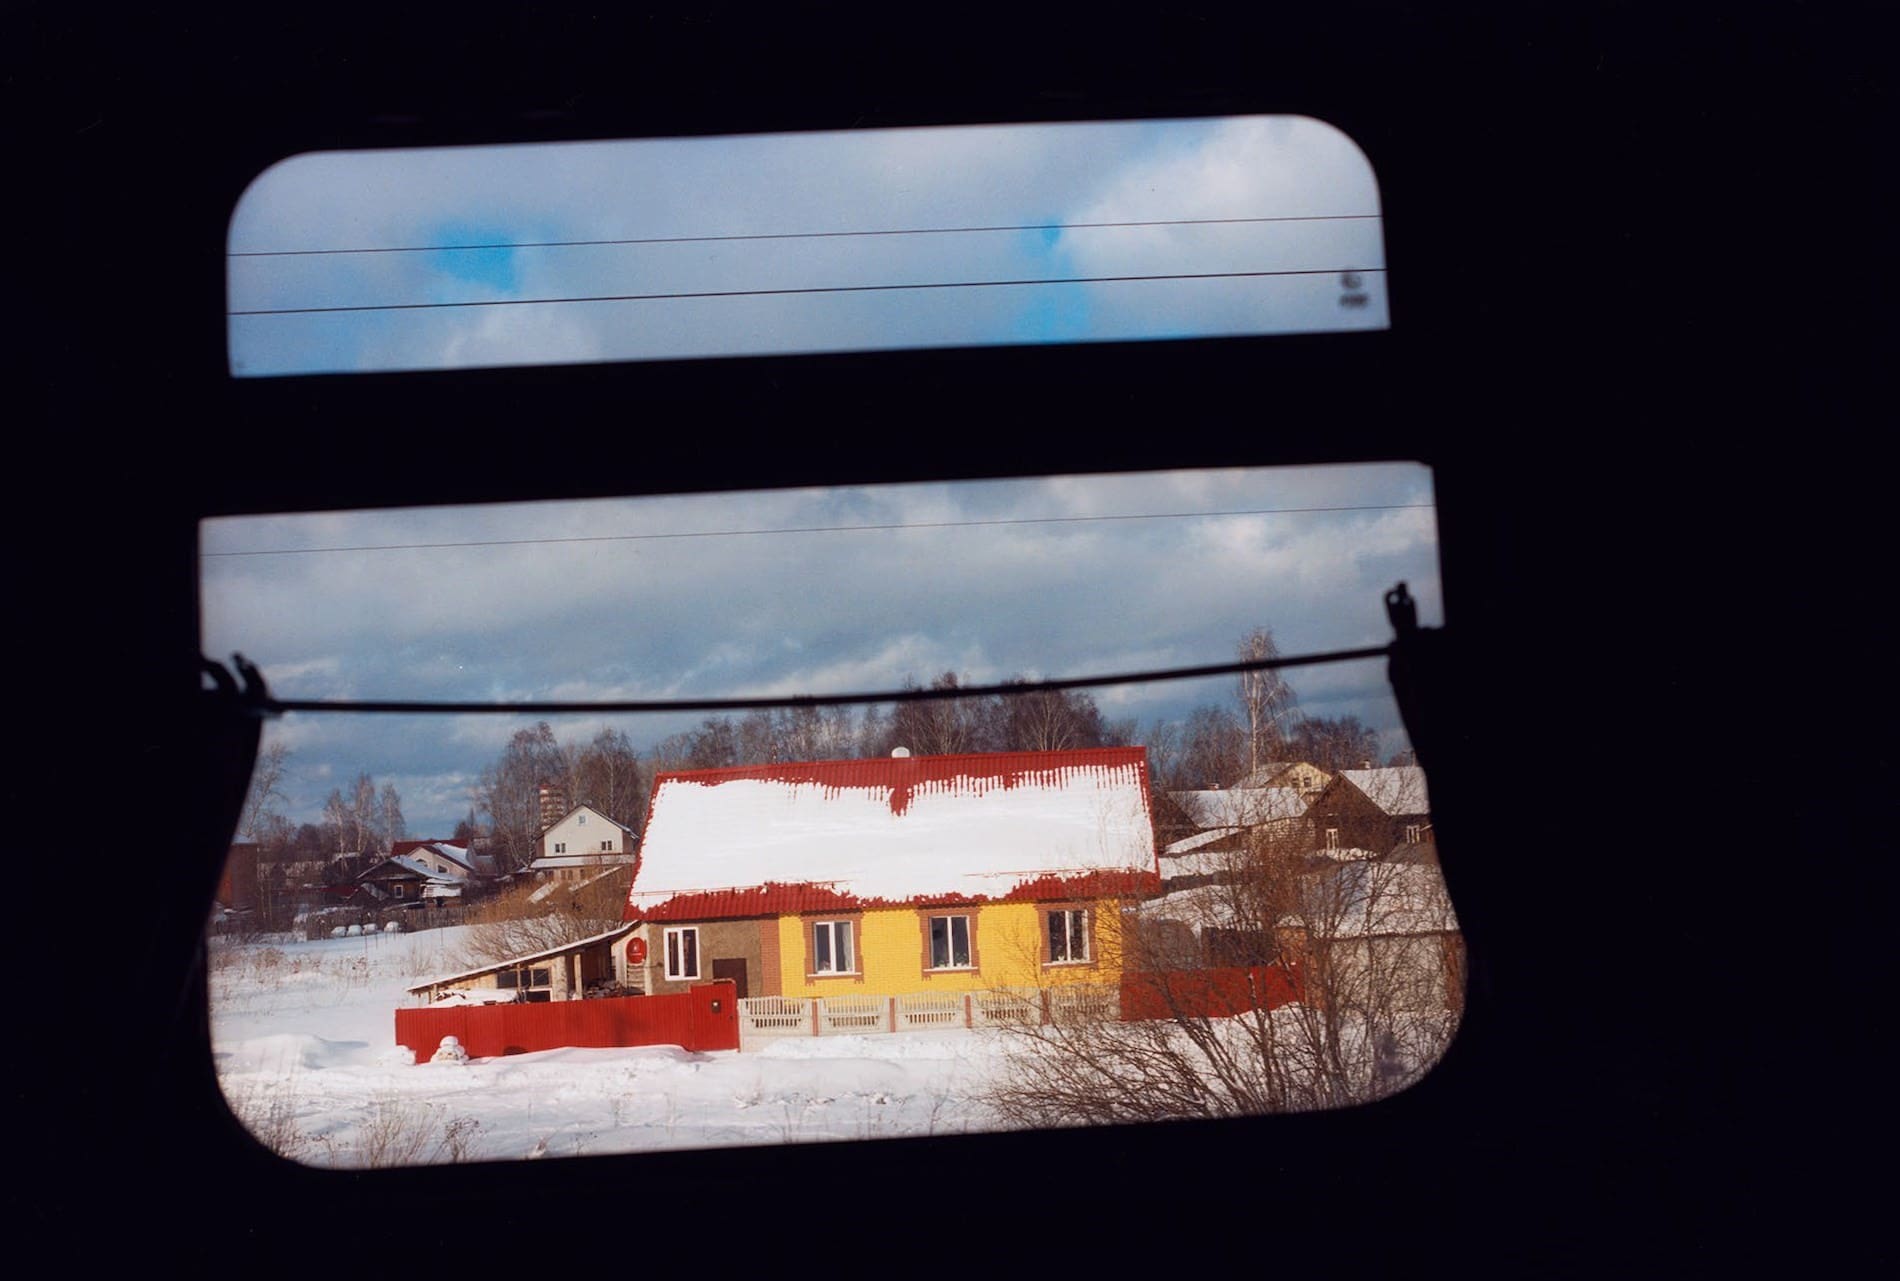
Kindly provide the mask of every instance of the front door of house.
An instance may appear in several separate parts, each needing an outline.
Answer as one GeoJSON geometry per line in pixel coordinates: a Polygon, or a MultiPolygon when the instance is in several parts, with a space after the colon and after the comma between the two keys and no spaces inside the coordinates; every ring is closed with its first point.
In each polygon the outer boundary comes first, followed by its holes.
{"type": "Polygon", "coordinates": [[[730,980],[735,984],[735,999],[746,999],[748,995],[747,974],[747,962],[743,957],[734,959],[716,959],[712,961],[711,974],[713,981],[730,980]]]}

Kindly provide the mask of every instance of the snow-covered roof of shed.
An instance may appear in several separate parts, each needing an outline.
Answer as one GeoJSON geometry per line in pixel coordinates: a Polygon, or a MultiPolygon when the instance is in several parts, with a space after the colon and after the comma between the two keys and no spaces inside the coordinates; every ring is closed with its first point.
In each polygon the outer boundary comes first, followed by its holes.
{"type": "Polygon", "coordinates": [[[1339,775],[1363,793],[1386,813],[1393,815],[1425,814],[1430,811],[1424,771],[1418,765],[1361,770],[1342,770],[1339,775]]]}
{"type": "Polygon", "coordinates": [[[1178,792],[1171,794],[1189,817],[1203,828],[1247,826],[1300,817],[1307,811],[1309,801],[1295,788],[1235,788],[1178,792]]]}
{"type": "Polygon", "coordinates": [[[662,774],[657,778],[628,911],[642,915],[675,896],[771,886],[821,885],[843,901],[900,903],[929,898],[995,898],[1101,872],[1155,878],[1157,867],[1149,807],[1145,748],[1119,747],[1052,752],[1017,752],[810,762],[662,774]]]}
{"type": "Polygon", "coordinates": [[[1176,857],[1187,854],[1202,847],[1224,839],[1230,839],[1245,830],[1238,827],[1219,827],[1198,833],[1174,842],[1165,847],[1161,852],[1164,857],[1176,857]]]}
{"type": "Polygon", "coordinates": [[[554,855],[537,858],[528,865],[530,871],[554,870],[593,867],[611,868],[633,862],[636,856],[631,852],[604,852],[598,853],[554,855]]]}
{"type": "MultiPolygon", "coordinates": [[[[405,854],[381,859],[361,873],[358,879],[362,880],[391,865],[429,880],[451,883],[462,879],[458,872],[445,870],[439,873],[434,867],[412,854],[405,854]]],[[[455,860],[448,860],[456,865],[462,875],[472,870],[455,860]]]]}
{"type": "Polygon", "coordinates": [[[449,975],[423,981],[406,988],[409,993],[418,993],[438,985],[462,981],[573,952],[582,948],[615,941],[635,928],[633,924],[623,923],[610,929],[577,941],[557,946],[449,975]]]}
{"type": "MultiPolygon", "coordinates": [[[[1441,872],[1435,864],[1369,861],[1339,865],[1314,885],[1304,917],[1311,932],[1320,937],[1339,938],[1455,932],[1459,927],[1441,872]]],[[[1298,916],[1289,916],[1281,924],[1298,923],[1298,916]]]]}

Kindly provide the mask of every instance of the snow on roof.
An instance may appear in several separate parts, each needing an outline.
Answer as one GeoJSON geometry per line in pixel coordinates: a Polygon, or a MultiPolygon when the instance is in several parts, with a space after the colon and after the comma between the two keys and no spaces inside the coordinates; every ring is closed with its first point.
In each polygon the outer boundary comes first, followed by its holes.
{"type": "Polygon", "coordinates": [[[634,834],[634,828],[616,820],[590,804],[582,803],[572,807],[558,820],[547,829],[551,831],[565,823],[575,815],[583,811],[594,816],[603,822],[618,828],[630,835],[634,834]]]}
{"type": "Polygon", "coordinates": [[[485,1005],[515,1003],[520,999],[517,989],[473,990],[462,989],[440,995],[430,1003],[431,1007],[467,1005],[485,1005]]]}
{"type": "Polygon", "coordinates": [[[1171,794],[1190,818],[1204,828],[1246,826],[1299,817],[1308,809],[1308,800],[1295,788],[1236,788],[1235,789],[1176,792],[1171,794]]]}
{"type": "Polygon", "coordinates": [[[1274,779],[1289,770],[1304,765],[1319,772],[1323,778],[1326,772],[1306,761],[1290,759],[1263,763],[1233,785],[1235,789],[1250,789],[1264,787],[1270,785],[1274,779]]]}
{"type": "MultiPolygon", "coordinates": [[[[1339,865],[1312,876],[1300,887],[1304,910],[1282,916],[1280,926],[1306,926],[1315,937],[1335,938],[1456,932],[1459,927],[1440,872],[1436,865],[1369,861],[1339,865]]],[[[1227,886],[1215,884],[1174,891],[1141,905],[1143,919],[1180,921],[1201,928],[1259,928],[1259,923],[1244,920],[1240,905],[1250,897],[1227,886]]]]}
{"type": "Polygon", "coordinates": [[[631,852],[620,852],[546,856],[535,859],[528,865],[530,871],[552,870],[598,866],[611,867],[633,862],[635,857],[631,852]]]}
{"type": "Polygon", "coordinates": [[[1362,770],[1342,770],[1339,775],[1363,793],[1388,815],[1426,814],[1430,811],[1424,770],[1416,765],[1362,770]]]}
{"type": "Polygon", "coordinates": [[[1180,856],[1220,840],[1230,838],[1244,831],[1242,827],[1217,827],[1190,836],[1174,842],[1165,847],[1161,852],[1163,856],[1180,856]]]}
{"type": "Polygon", "coordinates": [[[1201,928],[1239,928],[1244,926],[1235,892],[1229,886],[1206,885],[1174,891],[1141,904],[1140,915],[1146,921],[1175,921],[1201,928]]]}
{"type": "Polygon", "coordinates": [[[406,839],[393,842],[390,851],[392,857],[408,856],[420,849],[458,864],[467,870],[474,870],[466,843],[449,840],[419,840],[406,839]]]}
{"type": "MultiPolygon", "coordinates": [[[[456,870],[438,872],[435,867],[413,855],[406,854],[384,858],[366,870],[359,879],[365,878],[375,872],[392,865],[432,881],[442,880],[446,877],[452,881],[461,879],[456,870]]],[[[465,874],[472,870],[454,860],[449,860],[460,873],[465,874]]]]}
{"type": "Polygon", "coordinates": [[[450,975],[422,981],[405,989],[411,993],[422,992],[439,985],[463,981],[518,966],[567,954],[581,948],[615,940],[636,928],[629,922],[580,940],[450,975]]]}
{"type": "Polygon", "coordinates": [[[1440,870],[1432,864],[1367,861],[1343,864],[1327,872],[1315,885],[1304,915],[1310,931],[1319,937],[1336,938],[1454,932],[1459,928],[1440,870]]]}
{"type": "Polygon", "coordinates": [[[1058,895],[1091,874],[1148,879],[1158,874],[1147,795],[1146,749],[1129,747],[1050,752],[997,753],[816,762],[664,774],[657,778],[629,912],[644,915],[676,895],[729,897],[765,912],[802,909],[789,902],[818,892],[827,904],[1003,897],[1013,893],[1058,895]]]}

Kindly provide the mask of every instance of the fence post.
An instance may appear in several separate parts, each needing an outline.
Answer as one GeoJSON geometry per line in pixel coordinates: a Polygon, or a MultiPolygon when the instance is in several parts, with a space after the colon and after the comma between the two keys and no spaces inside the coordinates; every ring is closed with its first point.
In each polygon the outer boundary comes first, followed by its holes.
{"type": "Polygon", "coordinates": [[[973,1029],[973,996],[967,991],[962,997],[964,1019],[966,1030],[973,1029]]]}
{"type": "Polygon", "coordinates": [[[811,1022],[812,1034],[815,1038],[820,1035],[820,1012],[821,998],[810,998],[811,1022]]]}
{"type": "Polygon", "coordinates": [[[887,1005],[887,1018],[888,1030],[892,1033],[897,1032],[897,1023],[895,1005],[895,995],[886,997],[887,1005]]]}
{"type": "Polygon", "coordinates": [[[1039,989],[1040,1021],[1044,1026],[1052,1023],[1051,993],[1048,988],[1039,989]]]}

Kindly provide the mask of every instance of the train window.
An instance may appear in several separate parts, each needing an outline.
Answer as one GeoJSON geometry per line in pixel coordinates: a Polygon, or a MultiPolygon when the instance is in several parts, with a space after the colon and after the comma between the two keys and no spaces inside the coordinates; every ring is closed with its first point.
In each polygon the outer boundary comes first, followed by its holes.
{"type": "Polygon", "coordinates": [[[1430,623],[1441,614],[1433,473],[1417,463],[1161,472],[214,518],[200,523],[203,649],[251,656],[290,712],[270,723],[208,936],[213,1053],[224,1095],[250,1130],[280,1154],[318,1166],[363,1166],[901,1136],[1313,1110],[1383,1097],[1427,1071],[1453,1035],[1463,1003],[1462,938],[1436,865],[1427,791],[1376,659],[1275,667],[1276,657],[1363,653],[1390,637],[1381,594],[1403,579],[1430,623]],[[1152,680],[1154,672],[1230,660],[1246,669],[1196,680],[1152,680]],[[1104,685],[1023,691],[1015,683],[1120,675],[1104,685]],[[582,824],[628,840],[612,853],[573,839],[582,824]],[[827,696],[909,690],[932,698],[828,703],[827,696]],[[721,710],[695,703],[748,695],[780,704],[721,710]],[[470,705],[533,703],[542,711],[496,715],[470,705]],[[375,713],[370,701],[444,706],[375,713]]]}
{"type": "Polygon", "coordinates": [[[227,232],[229,370],[239,377],[1385,329],[1389,322],[1378,184],[1364,155],[1339,129],[1304,116],[1264,116],[1131,122],[1006,125],[302,154],[265,170],[239,200],[227,232]]]}

